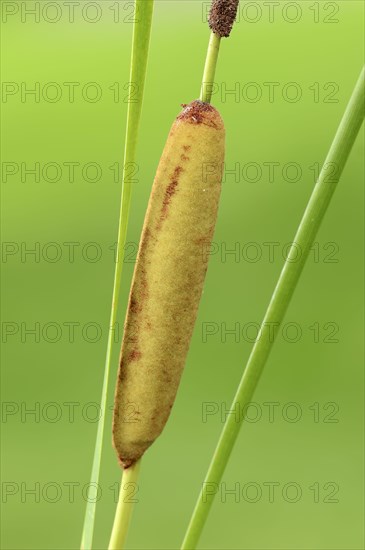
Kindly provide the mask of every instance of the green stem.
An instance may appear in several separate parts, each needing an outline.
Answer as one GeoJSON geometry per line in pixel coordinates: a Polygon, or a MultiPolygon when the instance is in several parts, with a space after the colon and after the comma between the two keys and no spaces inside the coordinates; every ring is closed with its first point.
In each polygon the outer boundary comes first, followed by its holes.
{"type": "Polygon", "coordinates": [[[109,550],[121,550],[124,548],[133,509],[133,506],[136,501],[131,496],[131,489],[137,483],[139,475],[141,459],[132,466],[124,471],[123,473],[118,502],[110,541],[109,546],[109,550]]]}
{"type": "Polygon", "coordinates": [[[204,70],[200,98],[201,101],[208,103],[210,103],[212,94],[214,81],[215,73],[219,51],[220,43],[220,37],[212,32],[210,37],[204,70]]]}
{"type": "MultiPolygon", "coordinates": [[[[317,232],[319,228],[364,118],[365,74],[365,68],[363,68],[338,129],[296,234],[264,318],[259,335],[251,353],[233,402],[232,409],[239,402],[240,410],[245,410],[252,397],[274,342],[270,327],[275,326],[277,330],[284,317],[317,232]],[[335,177],[328,180],[326,168],[331,163],[336,169],[335,177]]],[[[217,489],[232,451],[242,423],[237,423],[233,415],[229,415],[222,432],[203,485],[181,549],[195,549],[198,542],[214,498],[214,489],[217,489]],[[208,487],[210,488],[209,494],[203,490],[208,487]]]]}
{"type": "MultiPolygon", "coordinates": [[[[105,424],[109,377],[113,346],[115,325],[117,318],[118,303],[124,256],[124,252],[129,214],[131,195],[130,167],[135,162],[137,141],[146,73],[153,9],[153,0],[135,0],[135,9],[134,13],[135,19],[133,30],[130,77],[130,83],[134,85],[134,100],[128,103],[126,134],[122,180],[121,199],[117,245],[117,255],[114,276],[111,311],[101,399],[101,410],[102,414],[98,424],[91,476],[90,486],[97,487],[99,479],[103,440],[105,424]]],[[[81,545],[81,550],[91,550],[95,520],[96,504],[96,499],[90,497],[87,503],[81,545]]]]}

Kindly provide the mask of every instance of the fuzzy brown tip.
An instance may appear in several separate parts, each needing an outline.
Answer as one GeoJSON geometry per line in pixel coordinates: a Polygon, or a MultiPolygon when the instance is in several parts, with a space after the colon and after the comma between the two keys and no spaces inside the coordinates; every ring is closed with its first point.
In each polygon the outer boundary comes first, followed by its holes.
{"type": "Polygon", "coordinates": [[[213,0],[208,20],[209,26],[214,33],[221,37],[227,37],[229,36],[236,18],[239,0],[213,0]]]}
{"type": "Polygon", "coordinates": [[[183,121],[192,124],[198,125],[203,124],[220,130],[223,126],[223,122],[218,111],[211,104],[203,102],[199,100],[195,100],[188,104],[182,104],[183,110],[178,116],[177,120],[183,121]]]}

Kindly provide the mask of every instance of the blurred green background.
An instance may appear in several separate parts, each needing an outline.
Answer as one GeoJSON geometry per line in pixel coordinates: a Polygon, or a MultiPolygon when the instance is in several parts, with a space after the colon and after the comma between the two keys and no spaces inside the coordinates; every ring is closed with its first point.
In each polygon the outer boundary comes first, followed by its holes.
{"type": "MultiPolygon", "coordinates": [[[[121,187],[120,178],[126,116],[133,3],[105,1],[68,4],[64,2],[3,2],[2,105],[3,133],[8,137],[2,148],[3,243],[2,500],[2,548],[7,549],[78,549],[96,432],[96,406],[100,398],[114,268],[113,257],[121,187]],[[26,171],[39,169],[39,177],[26,171]]],[[[361,1],[303,2],[241,2],[240,18],[229,39],[222,42],[213,102],[225,119],[227,134],[226,174],[212,257],[194,335],[178,397],[166,429],[144,458],[128,548],[138,549],[178,549],[220,432],[252,344],[255,323],[260,322],[280,271],[287,243],[291,242],[314,183],[363,62],[364,6],[361,1]]],[[[364,486],[363,391],[363,133],[354,147],[254,399],[249,421],[244,424],[200,542],[202,549],[363,549],[364,486]]],[[[129,230],[119,319],[122,325],[136,246],[153,178],[169,128],[181,105],[198,97],[209,32],[204,16],[208,2],[156,1],[129,230]]],[[[110,441],[111,409],[108,412],[94,548],[106,548],[114,515],[116,486],[121,475],[110,441]]],[[[116,342],[109,396],[111,408],[119,349],[116,342]]]]}

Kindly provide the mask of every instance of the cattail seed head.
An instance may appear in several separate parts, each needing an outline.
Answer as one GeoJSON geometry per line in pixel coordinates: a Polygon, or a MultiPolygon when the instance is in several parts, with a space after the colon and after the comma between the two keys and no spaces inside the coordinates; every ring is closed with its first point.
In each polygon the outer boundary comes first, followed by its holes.
{"type": "Polygon", "coordinates": [[[133,278],[124,330],[115,400],[113,427],[113,441],[122,468],[129,468],[137,461],[161,433],[170,415],[185,363],[196,319],[209,259],[207,254],[202,254],[202,249],[211,245],[216,221],[220,195],[225,146],[225,131],[223,121],[218,111],[210,104],[197,100],[186,105],[172,125],[156,174],[145,219],[133,278]]]}

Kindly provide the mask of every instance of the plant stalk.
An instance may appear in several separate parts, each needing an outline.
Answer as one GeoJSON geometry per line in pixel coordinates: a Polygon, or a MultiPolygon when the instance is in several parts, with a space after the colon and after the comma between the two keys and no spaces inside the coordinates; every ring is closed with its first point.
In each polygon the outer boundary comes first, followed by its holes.
{"type": "Polygon", "coordinates": [[[133,509],[134,502],[139,502],[131,496],[134,487],[136,487],[139,475],[141,459],[129,468],[123,471],[122,479],[116,512],[112,532],[108,550],[121,550],[124,548],[133,509]]]}
{"type": "MultiPolygon", "coordinates": [[[[121,199],[117,243],[117,252],[112,297],[111,311],[101,399],[101,417],[98,424],[91,476],[90,487],[97,487],[99,479],[103,440],[106,414],[108,387],[114,337],[114,331],[116,323],[123,263],[131,196],[131,182],[129,174],[131,165],[135,162],[137,141],[146,73],[153,9],[153,0],[135,0],[134,7],[134,16],[130,76],[130,84],[134,84],[134,99],[128,103],[126,133],[122,179],[121,199]]],[[[81,550],[91,550],[93,537],[96,507],[96,498],[89,498],[87,503],[82,536],[81,550]]]]}
{"type": "MultiPolygon", "coordinates": [[[[236,394],[234,398],[232,408],[238,403],[244,412],[251,399],[271,350],[279,327],[283,319],[296,287],[310,250],[343,170],[364,118],[365,80],[365,67],[364,67],[355,87],[337,131],[301,221],[265,315],[260,331],[249,358],[236,394]],[[336,174],[329,180],[326,174],[326,169],[329,165],[336,167],[336,174]],[[276,327],[274,338],[269,327],[276,327]],[[298,258],[298,249],[301,253],[298,258]]],[[[242,423],[237,423],[233,415],[229,415],[226,421],[206,476],[182,545],[183,550],[192,550],[196,548],[215,495],[204,491],[205,487],[218,487],[236,440],[242,423]]]]}
{"type": "Polygon", "coordinates": [[[213,32],[211,32],[207,53],[203,76],[203,78],[200,96],[200,100],[207,103],[210,103],[213,90],[215,74],[221,39],[218,35],[213,32]]]}

